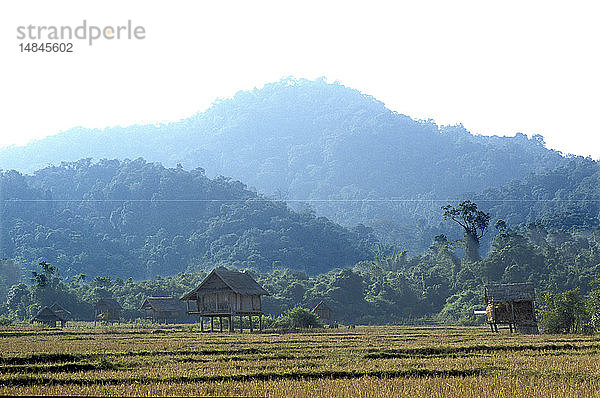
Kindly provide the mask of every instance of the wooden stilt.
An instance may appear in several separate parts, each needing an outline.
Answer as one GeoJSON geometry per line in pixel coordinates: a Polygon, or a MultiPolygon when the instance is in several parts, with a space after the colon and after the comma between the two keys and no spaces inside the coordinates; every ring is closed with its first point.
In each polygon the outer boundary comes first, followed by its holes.
{"type": "Polygon", "coordinates": [[[211,332],[215,331],[214,330],[214,317],[212,316],[210,317],[211,321],[211,332]]]}
{"type": "MultiPolygon", "coordinates": [[[[510,302],[511,308],[511,318],[512,322],[513,323],[509,324],[511,334],[512,332],[513,334],[513,327],[512,327],[515,323],[516,321],[514,309],[514,302],[512,301],[510,302]]],[[[516,332],[516,329],[515,330],[516,332]]]]}
{"type": "Polygon", "coordinates": [[[239,316],[240,324],[240,333],[243,333],[243,316],[241,315],[239,316]]]}
{"type": "Polygon", "coordinates": [[[231,314],[228,319],[229,325],[229,330],[230,332],[234,332],[233,317],[231,314]]]}
{"type": "Polygon", "coordinates": [[[259,330],[262,331],[262,314],[260,314],[259,317],[259,330]]]}
{"type": "Polygon", "coordinates": [[[252,334],[253,330],[253,318],[252,320],[253,316],[251,315],[249,315],[250,327],[250,331],[252,334]]]}
{"type": "Polygon", "coordinates": [[[491,331],[492,332],[494,332],[494,326],[491,322],[489,325],[490,325],[491,331]]]}
{"type": "Polygon", "coordinates": [[[204,317],[202,316],[200,318],[201,330],[202,334],[204,331],[204,317]]]}
{"type": "Polygon", "coordinates": [[[223,317],[221,316],[220,315],[219,320],[220,332],[223,332],[223,317]]]}

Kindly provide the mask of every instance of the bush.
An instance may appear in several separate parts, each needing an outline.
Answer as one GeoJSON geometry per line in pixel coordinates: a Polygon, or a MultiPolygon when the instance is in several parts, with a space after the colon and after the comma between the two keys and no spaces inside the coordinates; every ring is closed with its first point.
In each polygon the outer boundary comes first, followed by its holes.
{"type": "Polygon", "coordinates": [[[16,319],[14,316],[10,315],[6,315],[2,314],[4,315],[0,315],[0,326],[6,326],[13,325],[16,323],[16,319]]]}
{"type": "Polygon", "coordinates": [[[579,293],[579,289],[573,289],[562,293],[556,294],[546,293],[542,295],[540,309],[539,313],[542,332],[553,334],[582,333],[589,333],[589,322],[588,315],[585,310],[584,302],[579,293]]]}
{"type": "Polygon", "coordinates": [[[299,307],[295,307],[278,317],[274,322],[274,326],[278,328],[289,329],[323,328],[323,325],[319,321],[315,314],[307,309],[299,307]]]}

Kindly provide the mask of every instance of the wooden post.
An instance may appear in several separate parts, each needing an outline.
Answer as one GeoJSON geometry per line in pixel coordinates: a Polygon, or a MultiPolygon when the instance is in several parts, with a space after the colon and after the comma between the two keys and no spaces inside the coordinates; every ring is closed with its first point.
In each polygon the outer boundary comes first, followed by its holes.
{"type": "Polygon", "coordinates": [[[204,318],[202,315],[200,318],[201,327],[201,331],[203,334],[204,330],[204,318]]]}
{"type": "Polygon", "coordinates": [[[259,330],[262,331],[262,314],[259,314],[259,330]]]}
{"type": "MultiPolygon", "coordinates": [[[[511,306],[511,316],[512,324],[515,324],[516,320],[515,321],[514,306],[514,302],[512,301],[510,302],[511,306]]],[[[512,325],[510,325],[510,333],[514,332],[513,331],[512,325]]],[[[516,331],[516,326],[515,328],[515,333],[516,331]]]]}
{"type": "Polygon", "coordinates": [[[233,315],[230,315],[228,319],[229,325],[229,330],[230,332],[234,332],[233,317],[233,315]]]}
{"type": "Polygon", "coordinates": [[[212,316],[210,317],[211,321],[211,332],[215,331],[214,330],[214,317],[212,316]]]}
{"type": "Polygon", "coordinates": [[[240,324],[240,333],[243,333],[243,316],[241,315],[239,316],[240,324]]]}
{"type": "Polygon", "coordinates": [[[253,330],[253,321],[252,317],[253,318],[252,314],[249,315],[250,325],[250,331],[252,334],[253,330]]]}
{"type": "Polygon", "coordinates": [[[220,333],[221,332],[223,332],[223,319],[221,315],[219,318],[220,333]]]}
{"type": "Polygon", "coordinates": [[[491,331],[494,332],[494,327],[493,323],[489,323],[490,327],[491,327],[491,331]]]}

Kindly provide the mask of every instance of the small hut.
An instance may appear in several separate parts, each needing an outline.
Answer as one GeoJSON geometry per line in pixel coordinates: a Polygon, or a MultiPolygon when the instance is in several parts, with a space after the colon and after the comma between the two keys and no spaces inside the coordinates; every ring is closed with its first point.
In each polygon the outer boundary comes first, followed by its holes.
{"type": "Polygon", "coordinates": [[[101,298],[96,302],[95,307],[95,321],[108,322],[120,322],[120,317],[121,307],[119,303],[115,300],[111,298],[101,298]]]}
{"type": "Polygon", "coordinates": [[[322,301],[321,301],[313,308],[312,312],[316,314],[316,315],[321,321],[329,324],[331,321],[333,317],[333,313],[332,309],[328,306],[322,301]]]}
{"type": "Polygon", "coordinates": [[[185,310],[181,302],[172,297],[149,297],[144,300],[140,309],[144,311],[146,319],[152,320],[152,322],[157,322],[164,321],[165,323],[169,323],[169,321],[176,321],[182,318],[185,310]]]}
{"type": "Polygon", "coordinates": [[[67,310],[59,304],[55,302],[55,303],[50,306],[49,308],[53,311],[59,316],[65,319],[65,320],[69,320],[71,317],[71,312],[67,310]]]}
{"type": "Polygon", "coordinates": [[[498,284],[485,286],[485,297],[486,313],[488,321],[492,330],[498,332],[498,324],[508,324],[511,333],[515,331],[528,334],[538,334],[538,329],[534,306],[535,294],[533,284],[529,283],[514,283],[512,284],[498,284]]]}
{"type": "Polygon", "coordinates": [[[66,319],[60,315],[56,313],[51,309],[49,307],[45,306],[31,319],[30,323],[38,322],[43,324],[49,327],[56,327],[59,322],[61,327],[64,327],[66,323],[66,319]]]}
{"type": "Polygon", "coordinates": [[[247,316],[249,320],[250,331],[253,331],[253,316],[259,316],[259,329],[262,330],[262,307],[261,296],[269,294],[246,272],[232,271],[222,267],[217,267],[209,274],[199,286],[182,297],[181,300],[186,301],[186,313],[200,315],[202,319],[200,330],[204,330],[204,318],[210,318],[211,330],[214,331],[214,317],[219,318],[219,325],[221,332],[223,328],[223,320],[228,319],[229,332],[234,330],[233,320],[235,316],[239,316],[240,326],[240,332],[244,331],[242,317],[247,316]]]}

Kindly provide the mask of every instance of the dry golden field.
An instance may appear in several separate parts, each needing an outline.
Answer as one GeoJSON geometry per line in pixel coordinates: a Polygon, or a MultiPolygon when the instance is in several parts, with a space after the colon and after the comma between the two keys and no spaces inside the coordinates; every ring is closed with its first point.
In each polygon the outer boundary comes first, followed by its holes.
{"type": "Polygon", "coordinates": [[[483,327],[357,327],[288,334],[266,333],[200,333],[198,328],[189,326],[148,327],[122,326],[96,327],[81,326],[62,329],[6,328],[0,330],[0,395],[116,395],[139,396],[155,395],[282,396],[366,396],[467,397],[476,396],[505,397],[509,396],[538,397],[600,396],[600,337],[543,335],[538,336],[510,335],[504,329],[496,336],[483,327]]]}

